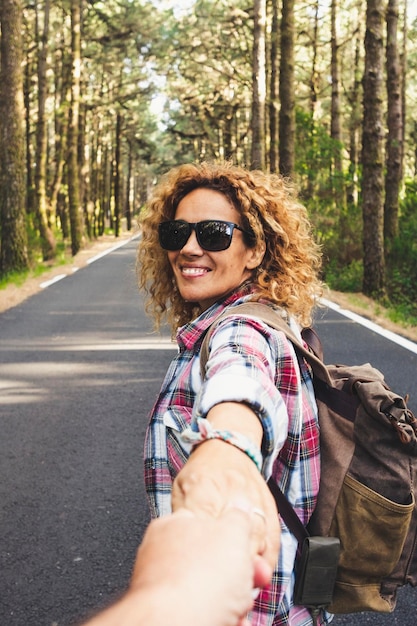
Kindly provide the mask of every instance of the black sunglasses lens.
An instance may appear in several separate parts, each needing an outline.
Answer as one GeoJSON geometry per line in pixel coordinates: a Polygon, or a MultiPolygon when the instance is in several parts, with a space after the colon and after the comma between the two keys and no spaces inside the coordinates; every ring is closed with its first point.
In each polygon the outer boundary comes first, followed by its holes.
{"type": "MultiPolygon", "coordinates": [[[[226,250],[230,245],[233,232],[233,225],[227,222],[212,220],[200,221],[195,225],[197,240],[199,244],[204,250],[211,251],[219,251],[226,250]]],[[[162,248],[171,251],[178,251],[184,247],[189,238],[194,225],[184,221],[178,220],[173,220],[164,222],[159,225],[159,241],[162,248]]]]}
{"type": "Polygon", "coordinates": [[[199,243],[202,248],[208,251],[221,251],[227,249],[230,245],[231,242],[233,229],[230,224],[226,222],[210,220],[211,221],[204,221],[197,224],[197,238],[199,243]]]}
{"type": "Polygon", "coordinates": [[[162,222],[159,226],[159,241],[162,248],[166,250],[175,251],[179,250],[186,244],[191,232],[191,227],[187,222],[177,221],[172,221],[162,222]]]}

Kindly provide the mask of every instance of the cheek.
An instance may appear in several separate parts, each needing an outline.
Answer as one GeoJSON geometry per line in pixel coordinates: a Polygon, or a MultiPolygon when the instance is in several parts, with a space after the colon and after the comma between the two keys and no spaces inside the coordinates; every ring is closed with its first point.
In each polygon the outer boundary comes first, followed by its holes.
{"type": "Polygon", "coordinates": [[[174,268],[175,262],[178,255],[178,253],[170,251],[168,251],[167,254],[168,261],[171,268],[174,268]]]}
{"type": "Polygon", "coordinates": [[[245,249],[239,253],[234,255],[230,260],[228,264],[228,267],[238,272],[244,273],[247,269],[248,261],[248,257],[245,249]]]}

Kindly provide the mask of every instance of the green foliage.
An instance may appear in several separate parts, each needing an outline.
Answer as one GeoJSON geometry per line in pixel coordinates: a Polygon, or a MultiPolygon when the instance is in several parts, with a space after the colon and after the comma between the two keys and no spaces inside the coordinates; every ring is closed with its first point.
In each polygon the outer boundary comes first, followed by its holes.
{"type": "Polygon", "coordinates": [[[362,261],[352,261],[350,264],[343,267],[336,261],[332,260],[325,264],[323,277],[326,283],[331,289],[344,292],[360,292],[362,287],[363,269],[362,261]]]}
{"type": "Polygon", "coordinates": [[[0,290],[5,289],[8,285],[12,284],[18,287],[23,286],[26,280],[30,278],[35,278],[41,276],[52,267],[63,265],[71,260],[70,250],[65,242],[61,241],[57,243],[57,253],[53,262],[47,262],[43,261],[41,244],[37,232],[29,224],[28,228],[29,240],[29,260],[30,268],[25,270],[8,272],[0,277],[0,290]]]}
{"type": "Polygon", "coordinates": [[[166,98],[165,116],[169,144],[172,148],[171,157],[178,162],[226,157],[242,163],[247,160],[245,152],[250,123],[251,89],[251,55],[252,23],[250,6],[240,1],[232,3],[225,0],[197,0],[190,12],[184,12],[182,18],[173,25],[166,56],[159,58],[158,69],[166,78],[166,98]]]}
{"type": "Polygon", "coordinates": [[[335,141],[330,137],[328,128],[324,124],[315,122],[311,113],[298,107],[296,110],[296,126],[297,130],[296,143],[296,174],[300,178],[301,184],[306,191],[318,191],[321,196],[325,195],[331,190],[331,179],[330,175],[334,156],[335,146],[335,141]]]}
{"type": "Polygon", "coordinates": [[[314,121],[311,113],[298,109],[297,114],[296,168],[297,180],[303,200],[308,208],[317,239],[322,246],[327,270],[334,277],[345,272],[346,268],[356,264],[362,257],[362,218],[360,209],[357,204],[347,205],[344,199],[345,190],[349,183],[348,174],[337,175],[334,170],[334,164],[340,145],[329,136],[328,130],[325,126],[314,121]],[[337,198],[343,198],[342,202],[337,198]]]}
{"type": "Polygon", "coordinates": [[[417,327],[417,312],[415,304],[409,303],[401,303],[399,304],[390,306],[388,310],[388,317],[393,323],[398,324],[405,327],[417,327]]]}
{"type": "MultiPolygon", "coordinates": [[[[29,270],[32,275],[38,275],[49,269],[50,265],[49,261],[43,262],[42,245],[39,234],[39,232],[32,221],[33,215],[27,221],[29,260],[29,270]]],[[[57,242],[56,255],[53,264],[58,265],[65,263],[68,259],[68,251],[67,246],[62,239],[62,234],[58,228],[54,228],[54,236],[57,242]]]]}
{"type": "MultiPolygon", "coordinates": [[[[385,307],[388,318],[395,323],[405,326],[417,326],[417,179],[406,182],[405,193],[400,208],[399,235],[392,243],[386,264],[386,280],[387,296],[381,304],[385,307]]],[[[360,218],[359,209],[354,209],[351,222],[349,214],[346,216],[345,227],[345,240],[341,238],[341,230],[335,230],[324,242],[325,259],[322,277],[331,289],[344,292],[360,292],[362,288],[362,274],[363,270],[361,258],[350,258],[354,251],[352,243],[356,238],[359,246],[361,241],[361,235],[352,225],[357,223],[360,218]]]]}
{"type": "Polygon", "coordinates": [[[417,178],[406,182],[404,197],[400,205],[399,235],[392,243],[387,260],[387,287],[390,301],[402,309],[404,317],[410,316],[417,317],[417,214],[416,210],[417,202],[417,178]]]}
{"type": "Polygon", "coordinates": [[[30,275],[30,271],[28,270],[17,271],[9,272],[0,276],[0,291],[4,289],[9,285],[12,284],[18,287],[23,286],[24,282],[30,275]]]}

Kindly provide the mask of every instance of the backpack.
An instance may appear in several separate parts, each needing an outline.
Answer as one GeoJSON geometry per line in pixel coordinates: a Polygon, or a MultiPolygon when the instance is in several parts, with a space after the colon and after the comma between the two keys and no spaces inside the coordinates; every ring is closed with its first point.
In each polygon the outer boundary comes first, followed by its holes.
{"type": "MultiPolygon", "coordinates": [[[[363,611],[391,612],[395,609],[397,588],[406,584],[417,585],[417,420],[406,404],[407,400],[389,389],[381,372],[368,363],[355,366],[323,364],[320,340],[313,329],[304,329],[302,336],[308,347],[298,340],[278,311],[265,304],[249,302],[229,308],[218,317],[205,335],[200,352],[202,373],[207,362],[209,337],[215,324],[224,317],[236,314],[260,319],[275,329],[283,331],[294,347],[298,359],[305,359],[311,367],[319,417],[321,473],[317,505],[306,529],[276,484],[270,480],[268,484],[275,498],[281,516],[298,541],[300,549],[296,562],[296,587],[300,562],[301,542],[307,538],[338,537],[340,545],[332,598],[299,602],[314,609],[326,607],[330,613],[351,613],[363,611]]],[[[312,580],[331,578],[331,574],[319,576],[320,566],[312,570],[312,580]]],[[[317,558],[323,563],[323,555],[317,558]]]]}

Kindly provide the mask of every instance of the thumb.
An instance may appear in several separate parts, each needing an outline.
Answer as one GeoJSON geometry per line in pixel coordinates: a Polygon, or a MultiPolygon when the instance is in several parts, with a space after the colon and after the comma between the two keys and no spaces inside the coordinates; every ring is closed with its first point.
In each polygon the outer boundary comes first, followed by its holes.
{"type": "Polygon", "coordinates": [[[254,588],[262,588],[267,586],[271,582],[273,571],[271,567],[267,561],[263,557],[259,555],[255,555],[254,560],[254,588]]]}

